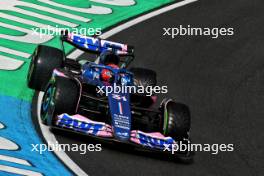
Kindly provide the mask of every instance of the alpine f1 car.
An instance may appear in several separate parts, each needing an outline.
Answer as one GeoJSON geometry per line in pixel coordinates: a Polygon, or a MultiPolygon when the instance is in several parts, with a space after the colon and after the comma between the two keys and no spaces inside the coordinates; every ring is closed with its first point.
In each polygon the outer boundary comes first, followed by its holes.
{"type": "MultiPolygon", "coordinates": [[[[48,46],[39,45],[33,54],[31,61],[27,79],[29,88],[36,90],[45,92],[41,106],[41,118],[43,123],[52,127],[73,131],[97,138],[108,139],[123,143],[133,144],[148,150],[163,151],[171,145],[170,149],[181,140],[189,144],[190,116],[189,108],[186,105],[176,102],[171,99],[164,99],[158,108],[152,108],[156,101],[156,95],[148,96],[142,93],[119,92],[121,93],[111,92],[106,95],[106,88],[118,85],[123,86],[156,86],[156,72],[150,69],[138,68],[127,68],[134,58],[134,47],[124,44],[101,39],[97,37],[87,37],[66,32],[61,36],[62,50],[48,46]],[[73,60],[66,58],[64,48],[65,42],[85,51],[87,55],[96,56],[92,61],[87,59],[81,60],[73,60]]],[[[189,151],[182,152],[177,153],[179,157],[192,159],[192,155],[189,151]]]]}

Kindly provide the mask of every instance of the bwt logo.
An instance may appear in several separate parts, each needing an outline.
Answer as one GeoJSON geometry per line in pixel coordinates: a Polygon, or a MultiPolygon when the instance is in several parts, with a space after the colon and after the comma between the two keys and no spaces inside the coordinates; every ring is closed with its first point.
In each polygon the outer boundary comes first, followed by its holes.
{"type": "Polygon", "coordinates": [[[75,44],[93,51],[98,51],[100,48],[100,51],[107,50],[109,48],[114,48],[114,49],[122,51],[123,50],[125,51],[127,49],[127,45],[122,44],[114,42],[103,40],[99,41],[99,39],[96,39],[91,37],[81,36],[77,35],[69,34],[68,39],[69,40],[73,42],[75,44]]]}
{"type": "Polygon", "coordinates": [[[144,145],[152,147],[158,146],[156,147],[164,148],[164,145],[169,145],[174,143],[174,140],[172,138],[166,139],[160,139],[154,138],[150,136],[145,135],[140,133],[138,133],[138,137],[139,139],[141,144],[144,145]]]}
{"type": "Polygon", "coordinates": [[[85,132],[90,134],[97,135],[99,131],[103,129],[105,125],[92,123],[85,122],[81,122],[75,119],[70,118],[67,114],[63,114],[62,116],[59,116],[59,118],[57,122],[57,125],[63,127],[73,128],[73,129],[81,132],[85,132]]]}

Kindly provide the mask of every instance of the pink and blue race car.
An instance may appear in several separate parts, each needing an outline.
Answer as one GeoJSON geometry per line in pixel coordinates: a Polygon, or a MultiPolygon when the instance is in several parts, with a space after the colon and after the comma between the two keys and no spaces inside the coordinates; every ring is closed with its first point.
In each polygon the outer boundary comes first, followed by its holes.
{"type": "MultiPolygon", "coordinates": [[[[109,87],[113,88],[116,86],[123,87],[151,87],[156,86],[157,82],[156,77],[156,72],[152,70],[143,68],[128,67],[134,58],[134,48],[131,46],[94,37],[89,37],[73,34],[68,32],[64,32],[61,37],[62,49],[39,45],[33,54],[27,79],[29,87],[36,90],[45,92],[42,102],[41,109],[41,118],[43,123],[52,127],[78,132],[92,137],[130,144],[149,150],[153,150],[169,154],[169,151],[164,152],[166,146],[172,147],[180,142],[190,143],[189,137],[190,125],[190,115],[189,108],[184,104],[175,102],[171,99],[164,99],[160,104],[158,108],[154,108],[157,97],[153,94],[148,96],[144,93],[115,91],[107,92],[109,87]],[[90,55],[94,55],[97,57],[92,61],[87,59],[81,60],[73,60],[66,58],[64,50],[64,43],[66,42],[84,51],[90,55]]],[[[186,159],[192,159],[193,153],[188,151],[183,152],[181,151],[175,156],[186,159]]]]}

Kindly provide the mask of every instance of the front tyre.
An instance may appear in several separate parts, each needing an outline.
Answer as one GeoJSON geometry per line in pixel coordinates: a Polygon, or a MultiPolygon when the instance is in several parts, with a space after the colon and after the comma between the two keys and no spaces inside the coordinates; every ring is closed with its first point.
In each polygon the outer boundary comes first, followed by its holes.
{"type": "Polygon", "coordinates": [[[70,115],[74,115],[76,113],[79,99],[80,95],[80,88],[77,82],[76,81],[69,78],[61,77],[55,77],[55,80],[48,85],[43,98],[41,108],[41,118],[43,123],[52,126],[54,123],[54,117],[61,114],[66,113],[70,115]]]}
{"type": "Polygon", "coordinates": [[[163,126],[163,133],[165,136],[169,136],[173,138],[178,141],[182,140],[189,137],[188,134],[190,129],[191,117],[189,108],[185,105],[180,103],[177,103],[171,100],[170,100],[163,102],[162,106],[163,116],[163,121],[164,119],[163,126]]]}

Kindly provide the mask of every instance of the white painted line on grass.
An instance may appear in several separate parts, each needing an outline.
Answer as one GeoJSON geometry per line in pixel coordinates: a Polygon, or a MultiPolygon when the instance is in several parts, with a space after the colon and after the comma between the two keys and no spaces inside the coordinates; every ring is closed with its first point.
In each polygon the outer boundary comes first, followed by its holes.
{"type": "Polygon", "coordinates": [[[17,60],[9,57],[0,55],[0,70],[7,70],[11,71],[12,70],[16,70],[21,67],[24,63],[24,61],[17,60]]]}
{"type": "Polygon", "coordinates": [[[0,47],[0,52],[8,53],[22,57],[27,58],[31,57],[30,56],[30,54],[28,53],[23,52],[8,48],[1,46],[0,47]]]}

